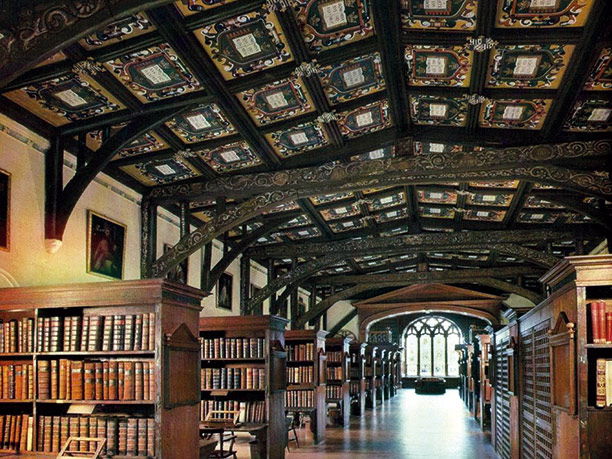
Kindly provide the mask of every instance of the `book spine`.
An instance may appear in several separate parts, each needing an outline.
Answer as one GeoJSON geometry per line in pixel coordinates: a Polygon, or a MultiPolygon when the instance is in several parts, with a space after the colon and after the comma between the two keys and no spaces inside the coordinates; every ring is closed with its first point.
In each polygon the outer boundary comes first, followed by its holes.
{"type": "Polygon", "coordinates": [[[89,336],[89,332],[90,318],[91,317],[87,316],[82,318],[82,327],[81,332],[80,351],[87,351],[89,348],[89,341],[88,343],[89,336]]]}
{"type": "Polygon", "coordinates": [[[92,362],[84,362],[83,367],[84,379],[84,400],[94,400],[95,396],[95,364],[92,362]]]}
{"type": "Polygon", "coordinates": [[[89,316],[89,327],[88,342],[87,351],[95,351],[100,350],[100,342],[99,344],[100,336],[100,324],[101,316],[89,316]]]}
{"type": "Polygon", "coordinates": [[[124,350],[123,347],[124,336],[123,335],[125,327],[125,320],[124,316],[120,315],[115,315],[114,318],[113,343],[112,351],[120,351],[124,350]]]}
{"type": "Polygon", "coordinates": [[[135,316],[134,323],[134,338],[133,343],[132,350],[137,351],[142,350],[142,342],[143,320],[143,314],[139,314],[135,316]]]}
{"type": "Polygon", "coordinates": [[[606,359],[605,366],[606,364],[605,376],[606,398],[606,402],[605,402],[608,407],[612,405],[612,359],[606,359]]]}
{"type": "Polygon", "coordinates": [[[113,336],[113,332],[114,326],[113,322],[114,316],[104,316],[103,320],[104,326],[103,330],[102,347],[102,351],[112,351],[113,336]]]}
{"type": "Polygon", "coordinates": [[[148,345],[147,350],[154,351],[155,349],[156,324],[156,317],[155,313],[150,313],[148,314],[149,318],[149,328],[148,345]]]}
{"type": "Polygon", "coordinates": [[[133,350],[134,322],[134,315],[126,315],[125,318],[125,328],[123,348],[125,350],[133,350]]]}
{"type": "Polygon", "coordinates": [[[42,400],[46,400],[50,398],[50,385],[49,362],[47,361],[38,361],[38,376],[37,374],[38,381],[38,398],[42,400]]]}
{"type": "Polygon", "coordinates": [[[76,400],[82,400],[84,395],[83,392],[83,361],[71,361],[70,365],[71,367],[71,379],[70,383],[71,389],[71,399],[76,400]]]}
{"type": "Polygon", "coordinates": [[[612,344],[612,311],[608,312],[606,310],[606,341],[608,344],[612,344]]]}
{"type": "Polygon", "coordinates": [[[602,408],[606,406],[606,359],[596,359],[596,407],[602,408]]]}
{"type": "Polygon", "coordinates": [[[95,389],[94,393],[95,397],[95,400],[103,400],[104,384],[104,377],[103,362],[96,362],[94,365],[94,371],[95,389]]]}
{"type": "Polygon", "coordinates": [[[155,457],[156,452],[155,441],[156,437],[155,432],[156,425],[155,424],[155,420],[150,417],[147,421],[147,455],[150,457],[155,457]]]}

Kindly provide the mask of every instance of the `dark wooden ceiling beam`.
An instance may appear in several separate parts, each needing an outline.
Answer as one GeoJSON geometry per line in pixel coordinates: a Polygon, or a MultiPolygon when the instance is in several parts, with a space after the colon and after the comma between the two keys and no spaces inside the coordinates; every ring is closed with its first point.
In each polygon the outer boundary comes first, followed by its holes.
{"type": "Polygon", "coordinates": [[[523,208],[525,202],[527,197],[533,186],[533,184],[529,182],[525,181],[521,181],[517,189],[507,210],[503,220],[503,224],[507,227],[511,225],[515,221],[519,211],[523,208]]]}
{"type": "Polygon", "coordinates": [[[247,253],[252,257],[261,257],[282,258],[307,255],[311,256],[319,256],[331,253],[353,254],[368,249],[375,249],[384,250],[399,247],[405,248],[410,247],[427,247],[427,250],[435,250],[436,245],[462,244],[472,246],[480,244],[484,246],[492,242],[499,243],[521,243],[539,241],[554,241],[572,239],[575,235],[574,231],[529,230],[507,232],[508,231],[481,231],[450,233],[423,233],[419,234],[357,240],[351,239],[345,239],[340,241],[315,243],[307,242],[288,244],[277,244],[251,248],[247,253]]]}
{"type": "Polygon", "coordinates": [[[408,106],[406,74],[405,70],[406,66],[403,57],[403,50],[400,44],[400,30],[401,32],[399,2],[394,0],[379,0],[371,3],[371,9],[382,60],[386,89],[389,99],[391,115],[400,135],[406,133],[412,124],[410,119],[408,106]]]}
{"type": "Polygon", "coordinates": [[[568,143],[488,150],[475,156],[453,153],[444,153],[385,160],[359,161],[314,167],[255,174],[246,174],[204,182],[160,186],[151,190],[151,197],[156,200],[179,199],[194,199],[207,196],[224,195],[231,197],[249,196],[272,190],[290,190],[300,198],[333,191],[351,191],[368,188],[422,183],[506,179],[525,179],[547,183],[584,193],[605,198],[612,196],[612,184],[609,179],[584,171],[576,171],[554,165],[554,161],[570,158],[587,158],[609,154],[611,143],[608,139],[599,142],[568,143]]]}

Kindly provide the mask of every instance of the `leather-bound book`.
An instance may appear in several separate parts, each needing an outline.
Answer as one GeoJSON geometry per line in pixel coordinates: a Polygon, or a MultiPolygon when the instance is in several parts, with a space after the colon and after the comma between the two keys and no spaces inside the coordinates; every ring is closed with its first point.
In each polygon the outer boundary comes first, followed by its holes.
{"type": "Polygon", "coordinates": [[[123,362],[124,370],[124,381],[123,396],[122,400],[134,400],[135,393],[134,368],[134,362],[130,361],[123,362]]]}
{"type": "Polygon", "coordinates": [[[112,456],[117,455],[118,430],[118,423],[117,418],[113,417],[109,417],[111,418],[107,418],[107,443],[106,447],[107,451],[107,455],[112,456]]]}
{"type": "MultiPolygon", "coordinates": [[[[89,421],[87,417],[81,416],[83,417],[79,417],[79,437],[89,437],[89,421]]],[[[78,450],[82,452],[89,451],[89,441],[79,441],[79,446],[78,450]]]]}
{"type": "Polygon", "coordinates": [[[606,359],[598,358],[596,361],[596,407],[602,408],[606,406],[606,359]]]}
{"type": "Polygon", "coordinates": [[[65,351],[70,351],[71,347],[71,337],[72,321],[73,317],[63,317],[63,329],[64,333],[63,334],[62,349],[65,351]]]}
{"type": "Polygon", "coordinates": [[[149,318],[149,329],[148,346],[148,350],[154,351],[155,349],[156,324],[156,320],[155,313],[150,313],[148,314],[149,318]]]}
{"type": "Polygon", "coordinates": [[[58,399],[59,395],[58,387],[59,377],[58,360],[50,360],[50,399],[58,399]]]}
{"type": "Polygon", "coordinates": [[[73,317],[71,323],[70,336],[71,334],[70,341],[70,351],[73,352],[79,351],[81,348],[80,341],[80,337],[81,333],[80,333],[82,326],[82,317],[73,317]]]}
{"type": "Polygon", "coordinates": [[[103,373],[103,362],[95,362],[94,367],[94,380],[95,384],[94,397],[95,400],[103,400],[103,388],[104,384],[103,373]]]}
{"type": "Polygon", "coordinates": [[[38,363],[38,376],[37,374],[38,382],[38,398],[42,400],[48,400],[50,397],[50,380],[49,365],[49,361],[40,360],[38,363]]]}
{"type": "Polygon", "coordinates": [[[60,420],[60,446],[64,446],[66,442],[69,437],[69,423],[70,419],[66,416],[62,416],[60,420]]]}
{"type": "Polygon", "coordinates": [[[143,362],[134,362],[134,400],[144,400],[143,385],[143,362]]]}
{"type": "Polygon", "coordinates": [[[109,363],[108,376],[108,396],[105,400],[118,400],[118,384],[117,380],[118,372],[118,361],[111,361],[107,363],[109,363]]]}
{"type": "Polygon", "coordinates": [[[70,361],[71,371],[71,376],[70,380],[71,392],[71,400],[82,400],[84,395],[83,390],[83,361],[70,361]]]}
{"type": "Polygon", "coordinates": [[[125,315],[125,328],[123,348],[125,350],[133,350],[134,328],[134,315],[125,315]]]}
{"type": "Polygon", "coordinates": [[[109,393],[109,361],[104,361],[103,363],[102,361],[103,370],[102,368],[103,376],[102,374],[103,384],[103,392],[101,400],[110,400],[109,393]]]}
{"type": "Polygon", "coordinates": [[[117,445],[118,455],[126,455],[127,451],[127,423],[128,423],[126,418],[120,418],[118,421],[118,443],[117,445]]]}
{"type": "Polygon", "coordinates": [[[119,351],[123,350],[124,337],[125,325],[125,317],[121,315],[115,315],[114,318],[113,343],[112,351],[119,351]]]}
{"type": "Polygon", "coordinates": [[[124,400],[125,373],[124,362],[117,362],[117,400],[124,400]]]}
{"type": "Polygon", "coordinates": [[[127,441],[126,452],[128,456],[137,456],[137,419],[132,417],[128,419],[127,432],[127,441]]]}
{"type": "Polygon", "coordinates": [[[149,362],[144,362],[142,363],[143,367],[143,400],[150,400],[151,398],[150,394],[149,379],[149,362]]]}
{"type": "Polygon", "coordinates": [[[46,452],[52,452],[52,416],[44,416],[44,425],[43,429],[44,433],[44,437],[43,450],[46,452]]]}
{"type": "Polygon", "coordinates": [[[114,317],[115,316],[109,315],[103,317],[103,321],[102,344],[101,351],[111,351],[112,349],[113,341],[114,317]]]}
{"type": "Polygon", "coordinates": [[[89,329],[88,344],[87,351],[96,351],[101,349],[101,316],[89,316],[89,329]]]}
{"type": "Polygon", "coordinates": [[[87,361],[83,363],[83,368],[84,392],[84,400],[95,400],[95,363],[87,361]]]}
{"type": "Polygon", "coordinates": [[[155,457],[155,453],[156,449],[155,444],[156,437],[155,432],[156,429],[155,420],[156,419],[150,418],[147,421],[147,455],[150,457],[155,457]]]}
{"type": "Polygon", "coordinates": [[[59,452],[62,445],[60,444],[61,430],[61,418],[58,416],[52,416],[52,438],[51,451],[59,452]]]}
{"type": "Polygon", "coordinates": [[[147,456],[147,420],[144,418],[137,418],[137,449],[136,454],[140,456],[147,456]]]}
{"type": "Polygon", "coordinates": [[[80,341],[80,351],[86,351],[88,350],[89,342],[89,333],[90,317],[86,316],[82,318],[81,340],[80,341]]]}
{"type": "Polygon", "coordinates": [[[149,347],[149,314],[145,313],[143,314],[142,315],[142,329],[140,345],[140,349],[145,350],[150,350],[149,347]]]}
{"type": "MultiPolygon", "coordinates": [[[[107,437],[107,425],[106,418],[102,417],[98,417],[100,418],[97,418],[97,428],[95,437],[100,438],[106,439],[107,437]]],[[[104,444],[100,455],[104,456],[106,455],[107,447],[107,443],[104,444]]]]}
{"type": "Polygon", "coordinates": [[[134,316],[134,323],[133,344],[131,350],[138,351],[142,349],[142,335],[143,315],[139,314],[134,316]]]}

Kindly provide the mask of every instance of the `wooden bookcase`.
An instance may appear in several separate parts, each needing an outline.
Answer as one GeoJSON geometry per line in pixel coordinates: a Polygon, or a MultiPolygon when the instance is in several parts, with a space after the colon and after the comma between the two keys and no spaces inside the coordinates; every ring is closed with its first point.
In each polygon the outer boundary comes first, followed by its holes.
{"type": "Polygon", "coordinates": [[[394,375],[395,367],[395,362],[397,350],[397,346],[393,344],[378,344],[378,348],[380,355],[380,371],[381,375],[380,380],[382,396],[381,400],[387,400],[394,396],[395,392],[395,379],[394,375]]]}
{"type": "Polygon", "coordinates": [[[360,415],[364,414],[366,406],[366,387],[365,368],[366,360],[365,356],[366,350],[366,343],[352,342],[349,349],[350,355],[350,394],[351,414],[356,415],[360,415]]]}
{"type": "Polygon", "coordinates": [[[488,334],[477,334],[476,338],[478,345],[479,352],[477,357],[478,361],[479,375],[479,382],[478,407],[476,411],[478,420],[482,430],[490,428],[491,414],[491,397],[492,389],[489,378],[489,368],[490,354],[491,336],[488,334]]]}
{"type": "Polygon", "coordinates": [[[204,421],[209,408],[222,409],[240,409],[239,423],[234,431],[247,431],[255,437],[251,444],[251,456],[259,458],[284,458],[284,454],[287,435],[285,421],[286,362],[285,341],[285,328],[288,320],[280,317],[267,315],[265,316],[239,316],[201,317],[199,323],[199,333],[201,344],[201,393],[200,420],[204,421]],[[210,378],[222,373],[227,374],[232,371],[234,377],[215,382],[210,378]]]}
{"type": "Polygon", "coordinates": [[[551,296],[544,301],[542,306],[547,306],[551,316],[548,344],[550,353],[551,403],[557,432],[563,432],[555,449],[556,452],[577,450],[581,458],[605,457],[609,455],[612,442],[612,406],[601,408],[595,407],[596,381],[596,359],[612,359],[612,344],[592,344],[591,337],[590,311],[587,305],[594,300],[604,300],[608,305],[612,305],[612,255],[568,257],[540,279],[551,291],[551,296]]]}
{"type": "Polygon", "coordinates": [[[386,365],[386,355],[387,351],[383,349],[378,345],[374,361],[375,361],[374,374],[375,375],[374,382],[374,386],[376,394],[376,402],[381,403],[388,398],[385,393],[386,383],[385,367],[386,365]]]}
{"type": "Polygon", "coordinates": [[[327,372],[326,401],[328,405],[328,410],[336,410],[339,416],[335,416],[337,423],[345,427],[349,425],[350,419],[350,395],[349,391],[350,373],[349,367],[350,363],[349,346],[352,338],[348,337],[340,337],[336,338],[326,338],[327,372]]]}
{"type": "Polygon", "coordinates": [[[391,390],[391,397],[396,396],[398,392],[401,387],[401,349],[395,349],[392,354],[391,369],[391,382],[390,386],[391,390]]]}
{"type": "MultiPolygon", "coordinates": [[[[159,279],[0,289],[0,318],[4,323],[24,319],[29,320],[33,331],[27,352],[0,353],[0,366],[32,365],[32,377],[30,395],[27,399],[0,400],[2,414],[25,414],[32,418],[29,428],[33,453],[15,447],[3,452],[25,457],[32,456],[55,457],[67,435],[94,437],[104,436],[112,429],[119,436],[108,435],[115,440],[105,447],[115,449],[115,457],[166,457],[197,458],[199,441],[197,428],[199,395],[198,390],[198,319],[204,294],[199,290],[159,279]],[[103,381],[113,381],[108,372],[103,373],[102,367],[123,369],[123,376],[141,366],[151,369],[148,377],[137,372],[130,378],[116,378],[117,389],[124,396],[111,397],[113,389],[103,381]],[[112,318],[114,336],[104,337],[110,327],[93,326],[101,315],[112,318]],[[49,378],[40,370],[57,368],[53,362],[63,362],[58,368],[70,369],[70,378],[49,372],[49,378]],[[143,340],[145,314],[148,325],[150,340],[143,340]],[[67,384],[79,399],[67,398],[67,384]],[[111,350],[101,351],[105,338],[109,340],[111,350]],[[67,335],[63,329],[64,324],[74,324],[67,335]],[[83,333],[86,321],[90,323],[88,335],[83,333]],[[83,340],[88,340],[88,349],[80,349],[83,340]],[[144,395],[147,387],[150,392],[147,400],[144,395]]],[[[80,444],[85,451],[89,445],[80,444]]]]}
{"type": "Polygon", "coordinates": [[[326,423],[326,373],[327,369],[325,349],[325,341],[328,331],[302,330],[288,330],[285,335],[285,341],[287,348],[287,371],[293,371],[297,370],[305,372],[311,371],[311,382],[294,384],[287,380],[287,404],[286,411],[294,413],[305,413],[310,415],[311,420],[310,427],[313,434],[313,440],[316,444],[324,439],[326,423]],[[310,403],[297,405],[290,403],[294,396],[298,396],[303,401],[308,398],[310,403]],[[306,349],[306,345],[312,350],[308,356],[304,355],[299,349],[306,349]]]}
{"type": "Polygon", "coordinates": [[[377,345],[367,344],[365,351],[365,384],[366,404],[366,408],[375,408],[377,403],[376,377],[377,369],[379,366],[378,353],[378,349],[377,345]]]}

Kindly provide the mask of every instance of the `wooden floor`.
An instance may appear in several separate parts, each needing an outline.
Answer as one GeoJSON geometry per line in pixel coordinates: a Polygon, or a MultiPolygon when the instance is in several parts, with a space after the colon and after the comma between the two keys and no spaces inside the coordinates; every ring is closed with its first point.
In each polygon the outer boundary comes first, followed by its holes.
{"type": "MultiPolygon", "coordinates": [[[[476,422],[470,417],[456,390],[450,390],[444,395],[415,395],[414,390],[404,389],[393,399],[385,402],[375,410],[368,410],[365,416],[352,418],[350,429],[327,428],[325,442],[319,445],[303,444],[297,450],[291,442],[291,452],[287,454],[287,459],[300,458],[339,458],[435,458],[470,459],[493,458],[497,457],[488,439],[480,430],[476,422]]],[[[302,441],[306,443],[305,432],[301,432],[302,441]]]]}

